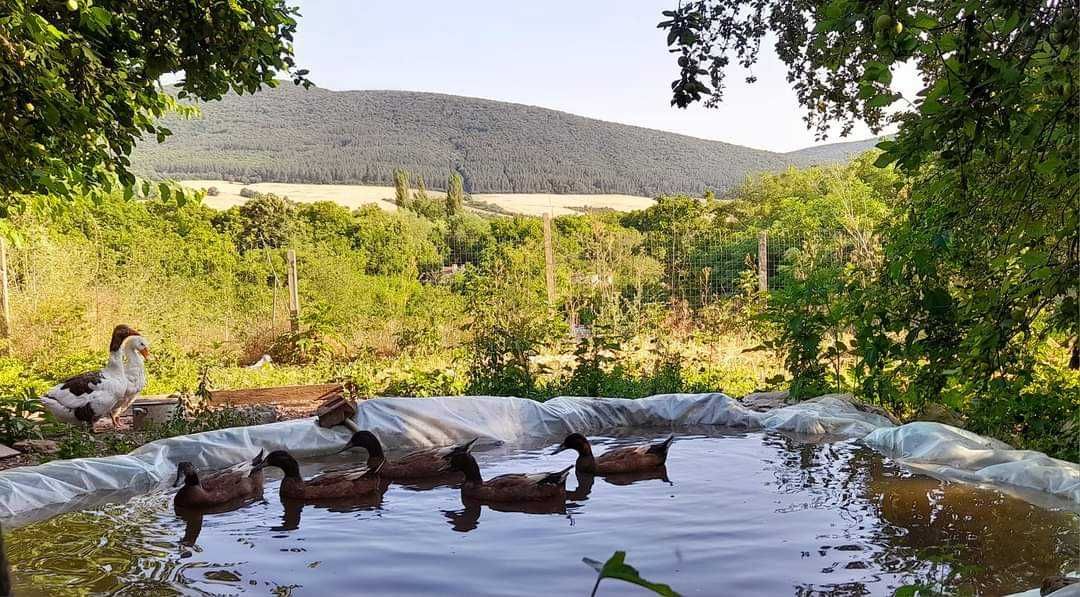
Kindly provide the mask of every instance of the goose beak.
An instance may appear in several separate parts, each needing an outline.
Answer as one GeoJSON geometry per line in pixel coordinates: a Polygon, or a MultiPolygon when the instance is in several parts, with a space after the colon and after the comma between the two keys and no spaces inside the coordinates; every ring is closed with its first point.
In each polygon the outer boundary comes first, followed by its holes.
{"type": "Polygon", "coordinates": [[[139,349],[138,350],[138,351],[142,356],[144,359],[149,358],[149,352],[148,348],[144,347],[139,349]]]}

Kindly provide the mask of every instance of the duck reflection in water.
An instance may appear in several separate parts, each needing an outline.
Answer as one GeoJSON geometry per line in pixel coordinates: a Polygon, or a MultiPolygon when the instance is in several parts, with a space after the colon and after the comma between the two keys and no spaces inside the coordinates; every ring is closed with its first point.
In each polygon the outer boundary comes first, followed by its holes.
{"type": "Polygon", "coordinates": [[[305,507],[325,510],[336,513],[345,513],[377,510],[381,509],[385,492],[391,482],[387,480],[380,480],[380,487],[372,493],[352,497],[332,499],[324,499],[315,501],[284,498],[282,500],[283,512],[281,525],[271,528],[275,531],[290,531],[297,530],[300,526],[302,513],[305,507]]]}
{"type": "Polygon", "coordinates": [[[258,494],[240,497],[227,502],[204,507],[188,506],[174,503],[174,513],[186,523],[184,533],[179,543],[184,548],[190,548],[190,551],[182,549],[182,557],[189,557],[193,551],[198,552],[197,540],[203,528],[204,516],[231,512],[262,500],[261,490],[258,494]]]}
{"type": "MultiPolygon", "coordinates": [[[[644,481],[659,480],[670,485],[674,485],[668,477],[666,465],[653,469],[628,473],[612,474],[603,476],[604,481],[610,484],[618,486],[627,486],[644,481]]],[[[573,490],[567,490],[567,500],[579,502],[588,500],[597,476],[587,472],[575,470],[577,485],[573,490]]]]}
{"type": "Polygon", "coordinates": [[[576,505],[569,505],[564,501],[559,500],[553,501],[492,502],[483,502],[470,498],[462,497],[463,509],[442,511],[454,531],[461,532],[468,532],[478,528],[483,506],[487,506],[491,510],[498,512],[531,514],[538,515],[564,515],[573,523],[573,515],[576,511],[576,505]]]}

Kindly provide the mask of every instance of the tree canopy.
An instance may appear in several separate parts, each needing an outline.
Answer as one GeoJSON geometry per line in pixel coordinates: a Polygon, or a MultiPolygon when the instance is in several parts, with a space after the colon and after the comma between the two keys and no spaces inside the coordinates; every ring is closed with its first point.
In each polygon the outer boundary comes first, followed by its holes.
{"type": "Polygon", "coordinates": [[[178,74],[178,99],[219,100],[226,92],[249,93],[277,84],[277,77],[288,74],[296,84],[309,85],[306,70],[295,68],[292,43],[298,11],[281,0],[233,0],[221,2],[178,0],[129,1],[110,0],[11,0],[0,7],[0,201],[6,205],[14,193],[38,193],[69,197],[78,193],[120,185],[130,190],[135,182],[128,157],[136,141],[146,135],[161,141],[171,133],[156,120],[178,104],[159,82],[163,76],[178,74]]]}
{"type": "Polygon", "coordinates": [[[1044,342],[1057,334],[1072,346],[1072,364],[1077,363],[1077,280],[1080,276],[1078,217],[1078,160],[1077,31],[1076,0],[948,0],[930,3],[905,0],[887,2],[747,0],[699,0],[664,13],[669,45],[678,57],[680,76],[672,85],[674,106],[720,103],[727,70],[735,63],[751,69],[767,34],[776,36],[776,51],[806,113],[806,124],[823,137],[836,122],[845,135],[859,119],[876,131],[897,124],[896,136],[880,143],[879,167],[894,164],[906,178],[905,200],[897,208],[898,217],[883,225],[885,253],[876,278],[849,286],[859,353],[870,393],[886,394],[897,391],[893,380],[899,376],[914,380],[911,392],[922,400],[952,395],[973,396],[980,412],[1004,425],[1019,425],[1038,408],[1014,399],[1043,363],[1065,361],[1044,342]],[[914,65],[922,77],[922,87],[914,97],[904,97],[895,86],[892,73],[902,65],[914,65]]]}

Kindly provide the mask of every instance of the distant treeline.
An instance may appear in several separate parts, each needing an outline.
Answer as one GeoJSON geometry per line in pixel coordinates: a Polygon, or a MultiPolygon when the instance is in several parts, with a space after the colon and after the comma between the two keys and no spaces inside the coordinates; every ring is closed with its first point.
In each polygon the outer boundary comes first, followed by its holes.
{"type": "Polygon", "coordinates": [[[393,169],[403,168],[427,181],[430,188],[441,190],[448,170],[460,172],[466,192],[616,193],[649,196],[672,193],[702,194],[705,190],[726,191],[743,182],[750,173],[782,170],[786,167],[841,162],[872,145],[873,141],[838,144],[783,154],[591,119],[537,107],[439,94],[392,91],[361,91],[341,92],[285,86],[253,96],[227,96],[223,101],[201,105],[202,118],[172,121],[167,124],[174,134],[162,146],[149,139],[135,153],[136,166],[144,172],[179,179],[222,179],[248,183],[260,182],[393,184],[393,169]]]}

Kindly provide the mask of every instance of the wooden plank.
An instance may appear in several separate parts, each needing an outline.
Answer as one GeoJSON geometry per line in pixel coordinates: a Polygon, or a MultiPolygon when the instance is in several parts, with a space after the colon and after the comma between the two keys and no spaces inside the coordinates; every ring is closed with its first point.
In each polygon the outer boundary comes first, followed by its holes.
{"type": "Polygon", "coordinates": [[[281,404],[304,405],[318,403],[330,393],[336,391],[342,391],[342,386],[338,384],[317,384],[313,385],[288,386],[231,390],[218,390],[210,392],[212,403],[227,403],[235,405],[281,404]]]}

